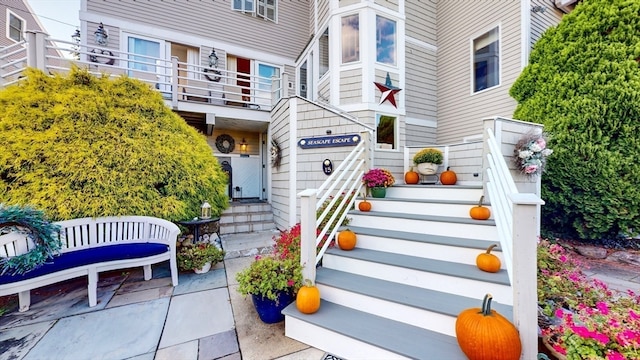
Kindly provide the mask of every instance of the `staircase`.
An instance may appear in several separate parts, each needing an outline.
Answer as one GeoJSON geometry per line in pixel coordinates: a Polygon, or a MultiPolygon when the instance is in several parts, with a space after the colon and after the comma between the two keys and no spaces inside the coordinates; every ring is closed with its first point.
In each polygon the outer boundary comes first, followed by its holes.
{"type": "MultiPolygon", "coordinates": [[[[345,359],[466,359],[455,340],[455,319],[464,308],[480,307],[485,293],[491,293],[494,299],[492,308],[512,320],[513,292],[505,269],[493,274],[480,271],[475,265],[476,256],[492,244],[497,243],[497,231],[493,220],[481,221],[469,219],[469,209],[476,204],[482,193],[482,186],[397,185],[387,189],[387,197],[382,199],[369,198],[373,208],[371,212],[350,211],[347,217],[351,219],[348,227],[358,235],[356,247],[353,251],[343,251],[336,248],[329,249],[323,257],[322,266],[317,269],[316,283],[321,293],[322,303],[319,311],[311,316],[298,313],[294,303],[284,310],[287,336],[345,359]]],[[[494,254],[501,257],[500,250],[496,247],[494,254]]]]}
{"type": "Polygon", "coordinates": [[[277,229],[274,221],[272,209],[270,203],[258,201],[250,202],[237,202],[233,201],[230,205],[220,216],[220,232],[224,235],[229,234],[260,232],[277,229]]]}

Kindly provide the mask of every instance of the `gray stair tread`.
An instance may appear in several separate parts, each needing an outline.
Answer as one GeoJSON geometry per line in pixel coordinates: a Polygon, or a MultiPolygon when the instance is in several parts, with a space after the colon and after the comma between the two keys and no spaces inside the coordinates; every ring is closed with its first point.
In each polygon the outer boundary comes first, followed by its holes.
{"type": "Polygon", "coordinates": [[[476,190],[483,189],[483,185],[453,185],[431,184],[400,184],[396,183],[391,187],[397,187],[420,188],[438,188],[443,189],[441,188],[463,189],[472,189],[476,190]]]}
{"type": "Polygon", "coordinates": [[[493,219],[483,220],[475,220],[470,218],[454,217],[449,216],[427,215],[403,213],[385,212],[371,211],[367,212],[363,212],[356,210],[351,210],[348,215],[367,216],[373,216],[390,218],[407,219],[426,221],[441,222],[446,223],[469,224],[491,226],[495,226],[495,222],[493,219]]]}
{"type": "Polygon", "coordinates": [[[393,230],[366,228],[368,227],[350,226],[344,226],[340,229],[344,229],[348,228],[359,235],[367,235],[391,239],[396,239],[452,246],[470,248],[484,250],[493,244],[499,245],[493,249],[493,252],[501,251],[500,243],[496,241],[473,239],[453,237],[401,231],[393,230]]]}
{"type": "Polygon", "coordinates": [[[464,264],[439,260],[425,258],[366,249],[356,247],[355,249],[348,251],[344,251],[337,248],[328,249],[325,255],[333,255],[351,258],[366,261],[407,268],[456,277],[487,282],[509,286],[510,284],[507,272],[503,269],[496,273],[490,273],[479,270],[475,265],[464,264]]]}
{"type": "Polygon", "coordinates": [[[410,358],[419,359],[466,359],[459,347],[456,338],[374,315],[326,301],[322,299],[320,309],[316,313],[308,315],[299,312],[294,303],[283,310],[284,314],[343,335],[410,358]]]}
{"type": "MultiPolygon", "coordinates": [[[[473,206],[478,205],[478,201],[458,200],[427,199],[418,199],[397,197],[389,196],[388,195],[383,198],[378,198],[368,197],[366,201],[387,201],[385,202],[396,201],[407,202],[429,204],[445,204],[464,205],[473,206]]],[[[483,206],[489,207],[491,206],[488,201],[484,201],[483,206]]],[[[359,201],[363,199],[362,197],[358,197],[359,201]]]]}
{"type": "MultiPolygon", "coordinates": [[[[481,307],[482,297],[486,294],[480,294],[478,299],[426,289],[388,281],[321,267],[317,269],[316,283],[384,300],[455,317],[462,311],[469,308],[481,307]]],[[[492,308],[512,321],[512,306],[499,303],[495,298],[492,304],[492,308]]]]}

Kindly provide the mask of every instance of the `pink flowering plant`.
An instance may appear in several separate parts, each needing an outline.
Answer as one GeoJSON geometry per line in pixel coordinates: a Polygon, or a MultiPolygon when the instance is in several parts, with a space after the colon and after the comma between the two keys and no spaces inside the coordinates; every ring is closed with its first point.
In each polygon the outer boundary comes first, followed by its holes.
{"type": "Polygon", "coordinates": [[[388,187],[393,185],[395,181],[394,177],[389,170],[382,168],[372,168],[364,174],[362,178],[362,182],[369,188],[378,187],[388,187]]]}
{"type": "Polygon", "coordinates": [[[545,167],[547,157],[553,153],[553,150],[546,148],[547,142],[543,133],[539,134],[531,133],[524,136],[516,145],[514,151],[514,162],[520,171],[524,174],[530,176],[534,176],[542,173],[545,167]]]}
{"type": "Polygon", "coordinates": [[[600,281],[588,278],[579,269],[585,267],[563,247],[545,240],[541,240],[538,247],[538,299],[544,315],[550,316],[553,320],[542,327],[542,335],[554,350],[568,359],[604,359],[609,360],[640,359],[640,296],[630,290],[625,293],[613,291],[600,281]]]}

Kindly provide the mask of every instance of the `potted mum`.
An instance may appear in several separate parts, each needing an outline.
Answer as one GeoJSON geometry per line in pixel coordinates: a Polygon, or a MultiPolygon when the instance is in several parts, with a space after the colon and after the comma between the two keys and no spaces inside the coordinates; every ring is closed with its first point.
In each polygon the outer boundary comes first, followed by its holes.
{"type": "Polygon", "coordinates": [[[238,285],[237,291],[244,296],[251,295],[254,306],[261,320],[266,323],[275,323],[283,321],[285,316],[280,313],[283,309],[295,300],[295,296],[302,285],[302,268],[300,262],[300,227],[297,225],[289,230],[281,232],[280,236],[276,239],[275,249],[274,253],[266,256],[259,256],[246,268],[236,274],[238,285]]]}
{"type": "Polygon", "coordinates": [[[192,270],[197,273],[205,273],[209,271],[211,267],[224,259],[225,252],[213,244],[206,242],[195,243],[188,242],[182,244],[178,250],[176,255],[179,268],[183,271],[192,270]]]}
{"type": "Polygon", "coordinates": [[[417,170],[420,174],[425,175],[432,175],[436,174],[438,167],[443,161],[443,153],[439,149],[433,148],[424,148],[419,151],[414,155],[413,160],[414,164],[417,165],[417,170]]]}
{"type": "Polygon", "coordinates": [[[395,181],[394,177],[389,170],[381,168],[372,168],[363,175],[362,180],[363,184],[369,189],[372,197],[377,198],[384,198],[386,195],[386,188],[393,185],[395,181]]]}

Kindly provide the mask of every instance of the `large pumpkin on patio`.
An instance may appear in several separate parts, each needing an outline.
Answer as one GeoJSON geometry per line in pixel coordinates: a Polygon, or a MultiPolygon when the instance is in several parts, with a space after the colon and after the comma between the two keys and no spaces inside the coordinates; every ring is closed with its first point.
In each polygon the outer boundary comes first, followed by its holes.
{"type": "Polygon", "coordinates": [[[338,233],[338,245],[340,249],[345,250],[351,250],[355,247],[356,243],[356,234],[352,231],[349,229],[347,229],[338,233]]]}
{"type": "Polygon", "coordinates": [[[296,298],[296,307],[301,313],[308,314],[312,314],[318,311],[320,307],[320,294],[319,289],[315,286],[307,279],[307,283],[299,289],[296,298]]]}
{"type": "Polygon", "coordinates": [[[407,184],[417,184],[419,181],[419,174],[413,170],[413,167],[411,167],[411,169],[407,172],[406,172],[404,177],[406,185],[407,184]]]}
{"type": "Polygon", "coordinates": [[[451,170],[450,171],[450,167],[447,167],[446,171],[442,172],[440,176],[440,182],[444,185],[452,185],[456,184],[457,180],[457,177],[455,172],[451,170]]]}
{"type": "Polygon", "coordinates": [[[484,195],[483,197],[482,195],[477,206],[472,207],[470,210],[470,216],[472,219],[479,220],[485,220],[489,219],[490,215],[491,214],[489,209],[483,206],[484,195]]]}
{"type": "Polygon", "coordinates": [[[492,296],[488,293],[484,298],[481,308],[472,308],[462,311],[457,317],[455,326],[456,338],[461,349],[470,360],[519,360],[522,349],[521,342],[517,328],[506,318],[490,308],[492,296]]]}
{"type": "Polygon", "coordinates": [[[479,254],[476,259],[476,264],[479,269],[486,272],[494,273],[499,271],[501,267],[501,262],[499,258],[495,255],[491,253],[492,249],[497,246],[497,244],[493,244],[487,248],[486,252],[479,254]]]}

